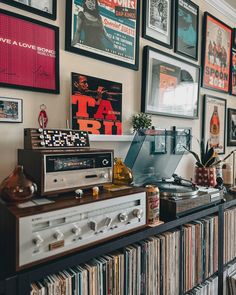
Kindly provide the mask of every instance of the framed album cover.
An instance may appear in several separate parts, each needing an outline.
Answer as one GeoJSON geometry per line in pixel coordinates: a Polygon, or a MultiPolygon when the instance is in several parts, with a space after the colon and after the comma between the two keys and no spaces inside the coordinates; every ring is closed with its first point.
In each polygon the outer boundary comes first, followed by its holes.
{"type": "Polygon", "coordinates": [[[232,51],[231,62],[231,77],[230,90],[230,94],[236,96],[236,50],[233,49],[232,51]]]}
{"type": "Polygon", "coordinates": [[[23,101],[22,99],[14,98],[0,97],[0,122],[13,123],[22,123],[23,121],[23,101]]]}
{"type": "Polygon", "coordinates": [[[198,46],[199,24],[199,8],[196,4],[189,0],[177,0],[176,3],[176,10],[175,8],[176,13],[175,20],[176,18],[175,33],[175,52],[198,61],[198,46]]]}
{"type": "Polygon", "coordinates": [[[202,50],[203,64],[202,87],[210,89],[221,92],[229,92],[230,84],[230,75],[231,55],[232,33],[232,29],[228,26],[205,11],[204,17],[203,32],[204,39],[203,40],[203,52],[202,50]]]}
{"type": "Polygon", "coordinates": [[[228,109],[227,124],[227,146],[236,146],[236,109],[232,109],[230,108],[228,109]]]}
{"type": "Polygon", "coordinates": [[[122,84],[115,82],[102,79],[85,75],[84,74],[72,73],[72,89],[71,112],[72,129],[87,131],[92,134],[107,134],[122,135],[122,84]]]}
{"type": "Polygon", "coordinates": [[[205,143],[208,141],[210,147],[213,147],[218,154],[225,154],[225,137],[226,111],[227,103],[225,99],[214,97],[215,96],[205,95],[204,99],[203,114],[203,125],[202,130],[203,134],[202,138],[204,138],[205,143]]]}
{"type": "Polygon", "coordinates": [[[151,41],[166,47],[171,48],[173,47],[172,41],[173,25],[173,14],[174,0],[147,0],[143,2],[143,38],[147,39],[151,41]]]}
{"type": "Polygon", "coordinates": [[[183,127],[179,127],[173,126],[174,137],[173,138],[173,153],[176,154],[180,154],[187,153],[187,150],[191,150],[192,134],[192,130],[191,128],[183,127]]]}
{"type": "Polygon", "coordinates": [[[8,4],[32,13],[51,19],[56,20],[57,2],[57,0],[1,0],[1,2],[8,4]]]}
{"type": "Polygon", "coordinates": [[[5,57],[0,59],[0,87],[8,87],[42,92],[55,93],[59,93],[59,29],[56,27],[39,21],[0,9],[0,48],[1,56],[5,57]]]}
{"type": "Polygon", "coordinates": [[[181,117],[193,119],[198,117],[199,84],[200,76],[200,69],[198,66],[182,60],[151,47],[148,46],[144,47],[142,83],[142,99],[141,108],[142,112],[153,114],[168,116],[181,117]]]}
{"type": "Polygon", "coordinates": [[[139,56],[139,34],[140,4],[140,0],[124,1],[119,1],[95,0],[91,1],[77,0],[66,0],[66,27],[65,50],[97,59],[135,70],[138,70],[139,56]]]}

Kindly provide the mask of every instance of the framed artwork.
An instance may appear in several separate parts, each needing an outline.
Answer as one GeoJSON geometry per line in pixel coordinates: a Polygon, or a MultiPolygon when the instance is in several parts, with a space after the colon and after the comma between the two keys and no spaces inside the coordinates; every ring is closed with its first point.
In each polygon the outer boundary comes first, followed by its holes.
{"type": "Polygon", "coordinates": [[[168,116],[181,117],[193,119],[198,117],[199,84],[200,78],[200,68],[197,66],[170,55],[151,47],[147,46],[144,49],[142,83],[142,101],[141,106],[142,112],[153,114],[168,116]]]}
{"type": "Polygon", "coordinates": [[[176,18],[175,33],[175,52],[198,61],[198,47],[199,25],[199,8],[196,4],[189,0],[177,0],[176,3],[176,10],[175,8],[176,13],[175,20],[176,18]]]}
{"type": "Polygon", "coordinates": [[[186,149],[191,150],[192,134],[192,130],[191,128],[179,127],[173,126],[174,137],[173,146],[173,153],[176,154],[182,154],[187,152],[186,149]]]}
{"type": "Polygon", "coordinates": [[[173,31],[173,24],[172,22],[173,18],[173,14],[174,0],[147,0],[143,2],[143,38],[147,39],[151,41],[166,47],[171,48],[173,47],[172,35],[173,31]]]}
{"type": "Polygon", "coordinates": [[[213,96],[205,95],[204,99],[203,116],[204,117],[203,122],[203,126],[202,130],[203,134],[202,138],[204,138],[205,143],[208,141],[210,147],[213,147],[218,154],[225,154],[225,130],[226,118],[226,104],[227,104],[225,99],[219,98],[213,96]]]}
{"type": "Polygon", "coordinates": [[[71,112],[72,129],[87,131],[92,134],[111,134],[122,135],[122,84],[85,75],[76,73],[72,73],[72,89],[71,112]]]}
{"type": "Polygon", "coordinates": [[[51,19],[56,20],[57,2],[57,0],[1,0],[1,2],[5,3],[32,13],[51,19]]]}
{"type": "Polygon", "coordinates": [[[135,70],[138,70],[139,56],[139,30],[140,8],[140,1],[136,0],[128,1],[119,1],[95,0],[91,1],[77,0],[66,0],[66,27],[65,50],[75,53],[80,54],[100,60],[135,70]]]}
{"type": "Polygon", "coordinates": [[[7,87],[35,91],[53,93],[59,93],[59,29],[51,25],[43,23],[39,21],[0,9],[0,48],[1,56],[5,57],[0,59],[0,87],[7,87]]]}
{"type": "Polygon", "coordinates": [[[208,13],[205,12],[204,17],[203,30],[203,52],[202,50],[203,64],[202,87],[210,89],[221,92],[229,92],[230,82],[230,75],[231,55],[232,33],[232,29],[228,26],[208,13]]]}
{"type": "Polygon", "coordinates": [[[11,98],[3,97],[0,96],[0,122],[13,123],[22,123],[23,121],[23,103],[22,99],[15,98],[11,98]]]}
{"type": "Polygon", "coordinates": [[[232,109],[230,108],[228,109],[227,124],[227,146],[236,146],[236,109],[232,109]]]}
{"type": "Polygon", "coordinates": [[[232,51],[231,64],[231,76],[230,91],[231,95],[232,95],[236,96],[236,50],[233,49],[232,51]]]}
{"type": "Polygon", "coordinates": [[[153,142],[151,142],[151,154],[166,154],[167,152],[167,133],[165,129],[161,130],[160,128],[159,130],[155,130],[155,134],[156,134],[153,138],[153,142]]]}

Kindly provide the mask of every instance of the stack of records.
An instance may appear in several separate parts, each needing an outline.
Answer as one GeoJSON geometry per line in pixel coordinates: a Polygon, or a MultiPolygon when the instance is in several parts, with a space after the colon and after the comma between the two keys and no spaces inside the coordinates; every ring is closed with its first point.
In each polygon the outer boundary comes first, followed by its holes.
{"type": "Polygon", "coordinates": [[[188,295],[217,295],[218,293],[218,277],[216,276],[210,278],[200,285],[196,286],[193,290],[185,294],[188,295]]]}
{"type": "Polygon", "coordinates": [[[236,242],[236,207],[234,207],[224,212],[224,241],[225,245],[224,250],[224,263],[227,263],[232,260],[236,257],[236,246],[235,248],[236,242]]]}

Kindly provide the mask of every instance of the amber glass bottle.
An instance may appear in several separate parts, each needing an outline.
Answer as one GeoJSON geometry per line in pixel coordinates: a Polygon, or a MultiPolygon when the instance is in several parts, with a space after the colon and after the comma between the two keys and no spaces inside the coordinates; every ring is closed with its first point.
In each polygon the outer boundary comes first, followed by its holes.
{"type": "Polygon", "coordinates": [[[215,148],[219,147],[220,128],[220,121],[218,111],[218,107],[216,106],[214,106],[214,110],[210,121],[210,142],[211,146],[215,148]]]}

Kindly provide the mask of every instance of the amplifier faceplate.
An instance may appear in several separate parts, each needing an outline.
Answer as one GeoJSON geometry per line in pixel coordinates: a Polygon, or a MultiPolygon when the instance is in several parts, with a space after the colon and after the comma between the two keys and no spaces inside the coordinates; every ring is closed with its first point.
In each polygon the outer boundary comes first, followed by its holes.
{"type": "Polygon", "coordinates": [[[46,213],[23,217],[19,217],[19,258],[18,267],[19,269],[29,264],[34,264],[38,263],[42,260],[49,259],[56,255],[77,250],[81,247],[106,239],[119,234],[125,234],[125,232],[139,228],[146,224],[146,192],[132,194],[127,196],[118,197],[64,209],[57,210],[46,213]]]}

